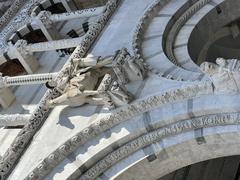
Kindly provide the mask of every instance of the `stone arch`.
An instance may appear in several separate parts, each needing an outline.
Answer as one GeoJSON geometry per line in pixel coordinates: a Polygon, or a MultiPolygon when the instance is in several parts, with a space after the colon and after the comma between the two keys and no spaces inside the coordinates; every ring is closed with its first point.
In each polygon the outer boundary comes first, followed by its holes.
{"type": "MultiPolygon", "coordinates": [[[[119,148],[123,148],[129,142],[135,138],[147,135],[147,136],[151,137],[151,130],[160,130],[157,128],[163,128],[168,124],[173,125],[179,123],[191,122],[192,121],[197,122],[201,119],[206,123],[205,127],[220,126],[228,125],[232,125],[237,124],[238,113],[230,113],[222,114],[222,109],[217,109],[214,102],[212,105],[208,105],[212,113],[208,112],[207,107],[205,111],[201,111],[201,106],[199,109],[195,109],[193,113],[198,117],[195,119],[185,121],[184,119],[188,119],[190,112],[184,111],[177,113],[177,117],[167,117],[171,116],[171,112],[164,117],[164,112],[169,112],[167,111],[174,107],[171,105],[165,110],[161,109],[154,111],[158,116],[161,111],[160,119],[154,116],[149,125],[142,122],[141,116],[134,120],[128,120],[125,124],[125,122],[116,127],[111,128],[107,130],[109,135],[109,132],[115,133],[120,132],[120,128],[129,127],[125,130],[129,132],[129,136],[123,137],[119,137],[121,140],[113,144],[114,136],[112,140],[108,139],[104,144],[105,147],[110,142],[112,142],[107,151],[105,148],[104,152],[109,152],[106,154],[110,154],[114,149],[119,148]],[[182,120],[178,119],[182,116],[182,120]],[[133,126],[136,126],[134,131],[133,126]],[[110,147],[111,151],[108,151],[110,147]],[[148,133],[146,134],[144,135],[144,133],[148,133]],[[215,123],[216,120],[216,125],[215,123]]],[[[201,130],[203,125],[199,124],[199,126],[192,129],[189,129],[180,133],[183,134],[187,131],[192,133],[192,138],[196,140],[197,138],[197,142],[201,143],[204,139],[201,135],[201,130]]],[[[99,138],[103,137],[105,133],[104,131],[102,135],[93,138],[93,141],[89,140],[88,145],[93,144],[99,144],[95,142],[98,142],[99,138]]],[[[184,107],[184,104],[190,103],[185,101],[175,105],[177,107],[184,107]]],[[[93,157],[88,161],[90,162],[94,161],[97,164],[100,160],[93,157]]],[[[203,102],[210,97],[205,97],[206,99],[203,98],[199,103],[205,106],[203,102]]],[[[230,99],[229,104],[225,107],[232,104],[235,108],[239,107],[236,103],[234,106],[230,99]]],[[[100,151],[99,146],[102,147],[100,143],[100,145],[95,147],[96,151],[100,151]]],[[[90,147],[82,145],[80,148],[87,149],[90,147]]],[[[82,169],[82,166],[77,168],[75,172],[79,174],[78,169],[82,169]]],[[[173,133],[166,138],[172,137],[176,134],[173,133]]],[[[53,174],[55,174],[59,168],[56,168],[53,174]]],[[[69,146],[69,142],[67,142],[65,146],[69,146]]],[[[96,157],[99,158],[99,154],[96,153],[96,157]]],[[[215,100],[211,99],[213,103],[216,99],[216,97],[215,100]]],[[[34,171],[36,174],[39,171],[34,171]]],[[[91,168],[86,164],[89,169],[91,168]]],[[[130,157],[133,155],[127,155],[130,157]]],[[[47,162],[47,159],[43,161],[47,162]]],[[[60,166],[61,170],[63,166],[60,166]]],[[[228,112],[227,108],[223,108],[226,109],[228,112]]],[[[75,173],[72,175],[75,176],[75,173]]],[[[228,111],[233,112],[231,110],[228,111]]]]}
{"type": "Polygon", "coordinates": [[[240,148],[239,130],[239,126],[231,125],[232,126],[205,128],[203,129],[204,133],[205,142],[200,144],[196,139],[193,132],[184,133],[170,138],[165,139],[160,142],[152,144],[145,148],[145,151],[141,150],[137,151],[130,157],[128,157],[106,171],[100,176],[115,179],[136,179],[136,175],[138,180],[145,179],[158,179],[181,168],[200,162],[217,158],[239,155],[240,153],[239,146],[240,148]],[[158,143],[163,144],[163,148],[159,151],[154,153],[150,151],[159,145],[158,143]]]}
{"type": "MultiPolygon", "coordinates": [[[[226,58],[229,58],[231,53],[234,54],[232,58],[238,58],[239,54],[235,52],[239,49],[239,47],[235,49],[227,45],[226,47],[221,44],[215,44],[217,41],[212,41],[212,37],[216,34],[222,31],[227,28],[231,36],[227,37],[233,37],[228,39],[233,45],[234,39],[239,36],[238,29],[239,31],[238,23],[240,18],[239,14],[236,10],[240,5],[240,3],[233,0],[224,1],[215,8],[210,11],[207,15],[202,18],[194,28],[190,35],[188,42],[188,52],[192,60],[197,64],[201,64],[201,62],[205,61],[205,58],[208,58],[208,51],[211,45],[215,45],[216,45],[213,52],[210,52],[210,54],[215,54],[213,59],[222,55],[226,54],[226,58]],[[229,53],[226,52],[229,51],[229,53]]],[[[224,37],[219,35],[219,39],[224,37]]],[[[211,60],[211,55],[210,58],[211,60]]]]}

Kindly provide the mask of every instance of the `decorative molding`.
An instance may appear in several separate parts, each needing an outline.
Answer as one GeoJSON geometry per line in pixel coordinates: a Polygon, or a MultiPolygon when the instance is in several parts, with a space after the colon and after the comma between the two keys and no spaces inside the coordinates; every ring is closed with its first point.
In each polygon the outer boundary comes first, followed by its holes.
{"type": "Polygon", "coordinates": [[[17,13],[21,8],[27,1],[28,0],[15,0],[8,10],[7,10],[4,14],[0,19],[0,30],[5,27],[8,22],[9,24],[9,22],[17,13]]]}
{"type": "Polygon", "coordinates": [[[95,137],[102,132],[122,122],[132,118],[138,115],[163,105],[170,103],[176,102],[187,99],[199,97],[199,96],[213,93],[212,85],[208,83],[204,82],[205,83],[200,83],[175,89],[140,100],[136,101],[129,105],[118,109],[114,111],[109,115],[102,118],[98,120],[74,136],[63,144],[57,149],[44,159],[41,162],[25,179],[29,180],[32,179],[41,179],[43,178],[68,155],[74,151],[80,146],[87,142],[89,140],[95,137]]]}
{"type": "Polygon", "coordinates": [[[30,114],[16,114],[12,115],[1,115],[0,118],[0,126],[4,126],[2,127],[9,126],[23,126],[28,123],[29,120],[31,116],[30,114]]]}
{"type": "Polygon", "coordinates": [[[178,122],[156,130],[146,134],[131,141],[106,156],[101,160],[97,161],[95,165],[82,175],[80,176],[79,180],[90,180],[96,178],[103,173],[112,166],[121,160],[127,157],[132,154],[138,150],[143,148],[151,144],[159,141],[167,137],[176,135],[185,132],[191,131],[195,129],[227,125],[236,125],[240,124],[240,113],[227,113],[225,114],[218,114],[206,116],[197,117],[190,120],[186,120],[178,122]]]}
{"type": "MultiPolygon", "coordinates": [[[[17,163],[19,159],[31,141],[36,132],[39,130],[46,119],[49,109],[46,105],[46,103],[48,100],[58,96],[60,94],[54,90],[52,91],[47,91],[46,93],[38,105],[36,109],[32,115],[29,121],[23,128],[14,140],[0,161],[0,179],[7,179],[7,178],[17,163]]],[[[96,22],[90,27],[88,32],[85,35],[80,43],[80,45],[76,48],[74,52],[65,65],[59,73],[57,79],[61,79],[65,72],[64,72],[70,61],[75,58],[82,58],[87,52],[91,45],[95,40],[102,30],[116,8],[119,0],[109,0],[106,5],[105,9],[103,13],[96,22]]]]}
{"type": "MultiPolygon", "coordinates": [[[[152,19],[153,19],[156,13],[165,5],[170,1],[168,0],[165,1],[161,0],[155,0],[153,4],[146,10],[144,14],[141,18],[135,30],[133,37],[132,45],[135,56],[139,58],[139,59],[143,59],[143,55],[142,52],[141,47],[143,40],[143,36],[152,19]]],[[[197,2],[177,20],[176,24],[174,27],[174,33],[173,40],[172,38],[170,42],[168,39],[168,43],[170,43],[167,47],[171,48],[170,49],[165,51],[174,53],[172,51],[173,44],[175,39],[178,32],[182,26],[188,19],[191,15],[192,15],[207,3],[211,0],[200,0],[197,2]]],[[[165,76],[167,77],[165,78],[171,79],[182,80],[182,77],[175,77],[175,78],[170,74],[169,74],[165,76]]],[[[172,60],[174,58],[169,58],[169,60],[175,64],[177,63],[172,60]]],[[[162,77],[164,75],[160,73],[162,77]]],[[[153,68],[154,70],[154,67],[150,67],[153,68]]],[[[168,53],[167,52],[167,54],[168,57],[168,53]]]]}
{"type": "Polygon", "coordinates": [[[188,10],[183,13],[173,25],[168,33],[170,36],[167,35],[166,42],[165,50],[166,54],[170,61],[172,61],[175,65],[180,66],[178,63],[173,51],[174,43],[177,36],[180,30],[183,26],[189,19],[194,14],[198,11],[208,3],[212,0],[200,0],[198,1],[190,7],[189,8],[188,10]]]}
{"type": "MultiPolygon", "coordinates": [[[[58,164],[68,155],[80,146],[104,131],[122,122],[132,118],[140,114],[169,103],[172,103],[191,98],[194,98],[209,94],[213,94],[213,85],[209,82],[200,82],[177,89],[173,89],[163,93],[151,96],[141,100],[136,101],[129,105],[112,112],[110,115],[98,120],[91,125],[80,132],[67,141],[47,157],[30,173],[26,179],[42,179],[58,164]]],[[[142,136],[130,142],[108,155],[96,164],[80,177],[82,179],[93,179],[103,172],[111,166],[139,149],[168,136],[177,134],[185,131],[189,131],[196,128],[230,124],[239,124],[239,113],[235,114],[230,114],[214,115],[206,117],[200,117],[176,123],[142,136]]],[[[58,92],[54,90],[47,92],[39,103],[37,108],[31,116],[29,121],[20,132],[0,161],[0,179],[6,179],[31,141],[36,132],[39,130],[46,119],[49,109],[46,105],[47,100],[60,96],[58,92]]],[[[90,26],[89,31],[84,35],[82,40],[68,61],[69,62],[73,59],[78,58],[83,58],[97,37],[116,8],[119,0],[109,0],[103,13],[95,23],[90,26]]],[[[141,60],[141,37],[146,27],[155,13],[169,1],[156,0],[145,13],[138,25],[133,38],[133,49],[136,57],[141,60]]],[[[21,12],[13,19],[3,31],[1,39],[0,48],[4,49],[7,47],[6,42],[8,35],[21,26],[30,22],[29,14],[31,9],[39,2],[36,0],[30,0],[29,2],[23,1],[25,5],[21,12]]],[[[56,79],[59,80],[65,74],[66,68],[70,63],[66,63],[56,79]]],[[[0,24],[5,22],[0,19],[0,24]]],[[[16,14],[20,8],[20,3],[19,8],[15,13],[16,14]]],[[[20,0],[16,2],[22,2],[20,0]]]]}

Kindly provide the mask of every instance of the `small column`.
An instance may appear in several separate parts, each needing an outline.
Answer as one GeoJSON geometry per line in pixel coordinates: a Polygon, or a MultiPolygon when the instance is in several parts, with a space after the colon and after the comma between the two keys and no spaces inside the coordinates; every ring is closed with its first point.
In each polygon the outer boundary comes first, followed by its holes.
{"type": "Polygon", "coordinates": [[[5,109],[7,108],[14,102],[15,98],[14,94],[13,94],[9,88],[0,88],[0,102],[1,106],[5,109]]]}
{"type": "Polygon", "coordinates": [[[33,56],[32,52],[28,51],[27,50],[27,41],[25,40],[18,40],[15,44],[10,46],[10,51],[20,62],[28,73],[31,74],[37,70],[39,66],[39,64],[35,57],[33,56]]]}
{"type": "Polygon", "coordinates": [[[49,41],[56,40],[61,38],[61,36],[56,27],[55,25],[54,27],[54,22],[50,19],[51,15],[51,12],[47,11],[41,11],[37,16],[33,17],[33,21],[38,25],[43,33],[47,39],[49,41]]]}

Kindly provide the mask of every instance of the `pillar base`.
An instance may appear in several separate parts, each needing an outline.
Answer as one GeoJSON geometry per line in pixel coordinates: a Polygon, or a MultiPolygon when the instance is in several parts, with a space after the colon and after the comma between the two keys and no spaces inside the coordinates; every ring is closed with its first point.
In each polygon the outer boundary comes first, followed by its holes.
{"type": "Polygon", "coordinates": [[[14,94],[13,94],[9,88],[1,88],[0,91],[0,105],[5,109],[7,108],[14,102],[15,98],[14,94]]]}

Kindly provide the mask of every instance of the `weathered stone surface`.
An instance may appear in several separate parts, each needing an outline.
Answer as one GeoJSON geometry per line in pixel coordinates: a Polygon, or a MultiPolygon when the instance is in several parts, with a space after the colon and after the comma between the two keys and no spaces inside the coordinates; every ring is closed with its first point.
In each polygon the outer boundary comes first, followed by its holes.
{"type": "MultiPolygon", "coordinates": [[[[79,4],[63,0],[54,8],[56,1],[43,1],[32,0],[27,2],[23,1],[10,9],[0,20],[0,24],[7,24],[2,29],[0,36],[1,62],[6,64],[8,60],[18,58],[28,73],[33,73],[36,69],[38,74],[9,77],[4,75],[0,77],[0,87],[5,88],[11,86],[21,86],[10,88],[17,94],[15,103],[0,116],[0,126],[23,127],[12,143],[8,141],[9,147],[0,157],[0,179],[98,179],[125,179],[136,179],[136,175],[142,178],[156,179],[172,170],[205,158],[211,158],[203,147],[209,148],[209,152],[215,156],[220,155],[229,155],[225,147],[227,143],[223,145],[221,135],[236,132],[239,128],[239,63],[237,59],[228,60],[218,59],[215,64],[205,62],[202,66],[202,71],[191,59],[187,48],[192,48],[188,43],[190,34],[196,25],[203,17],[207,19],[209,14],[218,14],[218,18],[227,21],[221,14],[227,13],[223,9],[222,0],[215,0],[211,3],[207,0],[192,1],[180,0],[176,1],[172,0],[108,0],[105,6],[81,10],[79,4]],[[59,63],[63,70],[57,72],[50,67],[46,74],[42,65],[54,58],[55,49],[59,52],[55,66],[59,63]],[[38,31],[46,37],[38,39],[36,43],[28,43],[33,40],[27,35],[38,31]],[[6,114],[16,107],[16,102],[21,105],[20,112],[29,111],[29,114],[6,114]],[[46,84],[49,89],[39,102],[40,97],[47,89],[31,88],[31,84],[46,84]],[[183,146],[183,140],[196,143],[193,149],[183,146]],[[189,156],[185,163],[178,153],[181,147],[183,152],[183,158],[189,156]],[[21,100],[29,94],[24,91],[28,88],[31,95],[26,102],[21,100]],[[153,164],[157,162],[163,166],[157,171],[153,164]],[[141,172],[136,170],[142,165],[142,173],[129,175],[133,172],[141,172]],[[57,14],[54,10],[66,12],[57,14]],[[154,169],[151,175],[148,167],[154,169]],[[205,154],[200,154],[202,147],[205,154]],[[45,63],[39,60],[46,58],[45,63]],[[169,168],[163,163],[170,164],[169,168]],[[199,152],[199,158],[195,156],[199,152]],[[210,144],[211,138],[214,143],[210,144]],[[63,66],[65,59],[67,63],[63,66]],[[27,85],[26,89],[21,87],[27,85]],[[145,173],[149,175],[140,175],[145,173]]],[[[239,33],[236,24],[219,24],[224,27],[223,34],[232,35],[235,39],[239,33]]],[[[223,140],[231,145],[239,142],[237,136],[223,140]]],[[[10,100],[3,103],[10,105],[13,100],[6,93],[1,97],[10,100]]],[[[224,43],[225,51],[230,43],[224,43]]],[[[231,49],[234,55],[239,53],[231,49]]],[[[229,0],[228,3],[239,3],[229,0]]],[[[238,17],[232,16],[233,20],[238,17]]]]}

